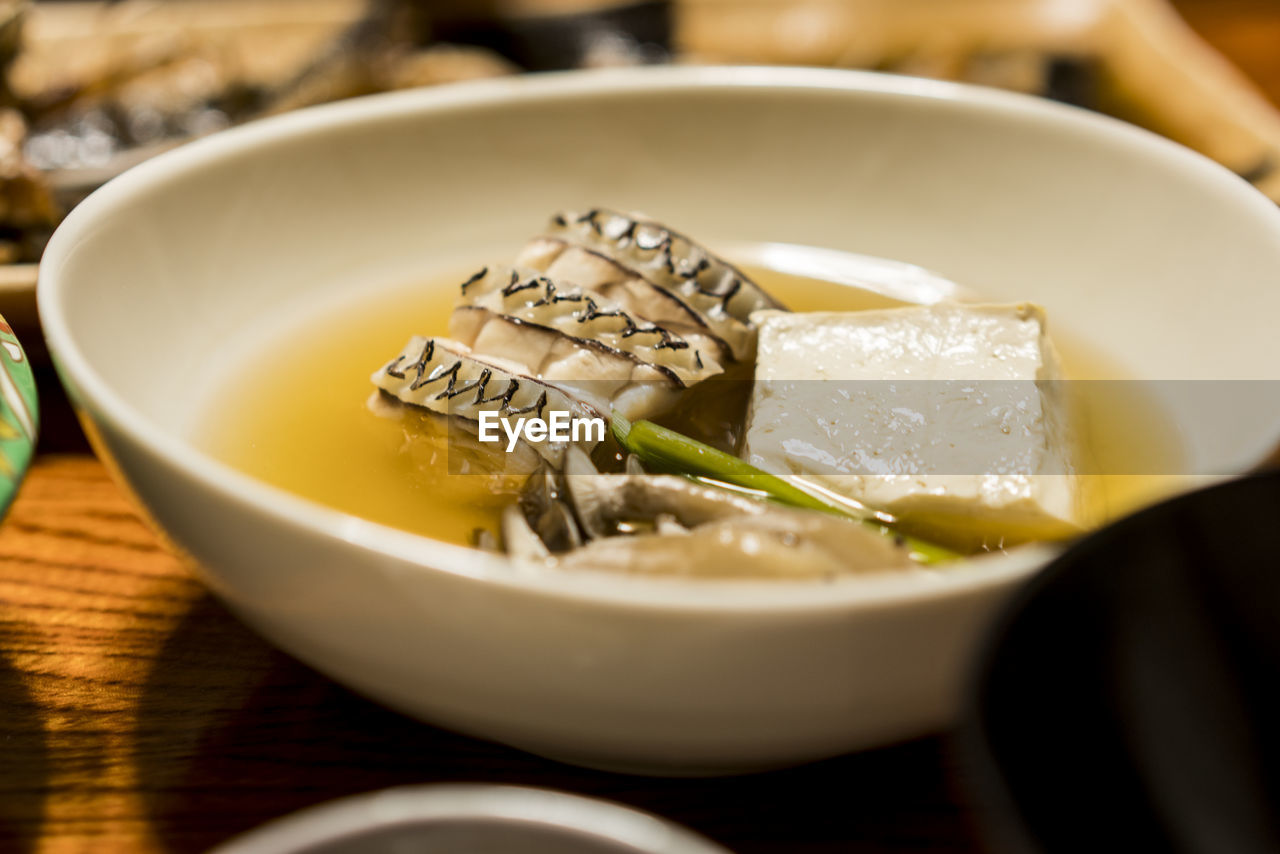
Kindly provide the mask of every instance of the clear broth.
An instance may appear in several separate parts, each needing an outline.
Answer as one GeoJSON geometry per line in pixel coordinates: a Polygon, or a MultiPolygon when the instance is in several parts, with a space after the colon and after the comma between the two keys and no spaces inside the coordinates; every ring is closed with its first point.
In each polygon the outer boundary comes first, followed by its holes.
{"type": "MultiPolygon", "coordinates": [[[[256,363],[273,366],[271,371],[242,371],[217,396],[196,442],[218,459],[261,480],[320,503],[369,520],[449,542],[470,543],[479,529],[495,530],[503,507],[515,500],[523,479],[497,471],[451,475],[448,464],[448,431],[443,418],[406,408],[401,419],[375,415],[366,406],[373,389],[369,376],[413,335],[444,335],[462,276],[441,277],[425,286],[384,292],[357,306],[322,313],[257,356],[256,363]]],[[[1125,461],[1126,470],[1173,471],[1180,453],[1155,402],[1131,392],[1084,402],[1077,410],[1083,507],[1091,524],[1099,523],[1172,491],[1180,480],[1172,476],[1095,474],[1112,469],[1112,461],[1125,461]]],[[[903,303],[849,286],[768,269],[747,268],[751,276],[795,311],[849,311],[894,307],[903,303]]],[[[746,396],[719,398],[710,381],[692,390],[682,411],[666,419],[667,424],[726,448],[737,440],[735,422],[746,396]]],[[[1071,379],[1124,379],[1120,372],[1055,329],[1053,335],[1071,379]]]]}

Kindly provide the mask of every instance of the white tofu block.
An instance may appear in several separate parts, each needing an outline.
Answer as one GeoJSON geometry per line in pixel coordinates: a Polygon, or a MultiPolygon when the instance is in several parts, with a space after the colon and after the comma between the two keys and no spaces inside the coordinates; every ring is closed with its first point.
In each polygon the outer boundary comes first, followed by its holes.
{"type": "Polygon", "coordinates": [[[961,548],[996,547],[1032,540],[1061,538],[1079,532],[1079,518],[1064,399],[1055,381],[1060,378],[1056,354],[1047,336],[1043,311],[1035,305],[938,305],[877,311],[815,313],[755,312],[751,320],[759,326],[758,355],[743,456],[754,465],[774,474],[803,476],[841,494],[898,517],[904,530],[961,548]]]}

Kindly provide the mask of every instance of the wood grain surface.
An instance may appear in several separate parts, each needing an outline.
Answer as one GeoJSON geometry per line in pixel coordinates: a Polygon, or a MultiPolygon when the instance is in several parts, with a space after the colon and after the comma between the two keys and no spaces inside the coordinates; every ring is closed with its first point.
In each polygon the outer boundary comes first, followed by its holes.
{"type": "Polygon", "coordinates": [[[970,840],[963,806],[951,786],[943,744],[937,740],[825,762],[792,771],[726,780],[658,781],[579,770],[416,723],[356,696],[264,644],[227,613],[157,541],[98,463],[85,455],[40,458],[0,538],[0,787],[0,850],[55,852],[88,850],[195,851],[285,812],[337,796],[399,784],[438,781],[500,781],[542,785],[613,798],[684,822],[742,851],[847,851],[968,850],[970,840]]]}
{"type": "MultiPolygon", "coordinates": [[[[98,462],[86,454],[41,455],[0,534],[0,852],[196,852],[278,815],[338,796],[392,785],[436,781],[494,781],[542,785],[611,798],[680,821],[739,852],[962,852],[979,850],[971,825],[976,806],[944,739],[933,739],[770,774],[722,780],[650,780],[579,770],[419,724],[358,697],[266,645],[238,623],[157,540],[98,462]]],[[[1182,0],[1177,5],[1200,32],[1260,82],[1273,101],[1280,101],[1280,0],[1182,0]]]]}

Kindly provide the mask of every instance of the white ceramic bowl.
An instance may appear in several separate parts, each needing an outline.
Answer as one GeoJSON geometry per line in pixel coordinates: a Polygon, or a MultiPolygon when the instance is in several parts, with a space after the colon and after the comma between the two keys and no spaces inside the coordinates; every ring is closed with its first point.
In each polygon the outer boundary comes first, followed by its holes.
{"type": "MultiPolygon", "coordinates": [[[[1273,378],[1280,369],[1280,211],[1245,183],[1200,157],[1129,126],[1049,103],[973,88],[858,73],[794,69],[663,68],[522,78],[374,97],[297,113],[221,134],[158,158],[109,184],[72,213],[52,240],[42,266],[38,298],[48,341],[69,391],[110,458],[162,528],[201,566],[204,579],[242,618],[278,645],[354,689],[425,720],[573,762],[667,773],[731,772],[794,763],[927,733],[949,722],[968,653],[995,605],[1047,558],[1041,547],[972,562],[936,579],[864,576],[831,583],[740,583],[515,573],[500,559],[345,516],[246,477],[199,452],[188,438],[222,362],[306,308],[352,288],[373,288],[510,250],[557,208],[599,203],[650,211],[704,239],[789,241],[912,261],[1003,299],[1030,299],[1137,377],[1182,379],[1273,378]]],[[[1271,404],[1241,408],[1229,432],[1199,419],[1194,404],[1173,413],[1199,465],[1234,472],[1261,457],[1279,432],[1271,404]]]]}
{"type": "Polygon", "coordinates": [[[422,854],[730,854],[726,849],[659,817],[610,802],[545,789],[472,784],[430,785],[395,788],[352,796],[308,808],[262,826],[217,847],[208,854],[422,854]]]}

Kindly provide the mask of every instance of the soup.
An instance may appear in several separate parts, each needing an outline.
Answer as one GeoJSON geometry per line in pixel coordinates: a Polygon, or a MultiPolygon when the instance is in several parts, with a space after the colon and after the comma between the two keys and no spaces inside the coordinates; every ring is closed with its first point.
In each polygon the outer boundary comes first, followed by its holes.
{"type": "MultiPolygon", "coordinates": [[[[478,530],[496,531],[504,508],[516,501],[525,476],[483,471],[450,472],[449,431],[443,417],[408,407],[397,417],[380,416],[369,410],[370,375],[400,343],[414,335],[445,335],[463,274],[449,274],[361,300],[360,304],[325,310],[257,357],[276,367],[272,372],[234,376],[235,389],[218,392],[197,441],[216,458],[261,480],[320,503],[369,520],[460,545],[474,542],[478,530]],[[306,362],[284,356],[305,350],[313,353],[306,362]],[[323,348],[302,345],[320,340],[331,342],[323,348]]],[[[1156,404],[1131,385],[1098,384],[1076,404],[1072,433],[1082,477],[1079,484],[1087,522],[1094,525],[1172,490],[1178,478],[1152,474],[1102,474],[1117,471],[1175,472],[1180,453],[1156,404]]],[[[861,311],[905,304],[862,289],[775,269],[748,266],[744,271],[794,311],[861,311]]],[[[722,395],[723,385],[694,386],[678,410],[659,421],[723,448],[734,446],[746,394],[722,395]]],[[[1123,373],[1055,327],[1053,335],[1070,379],[1123,379],[1123,373]]]]}

